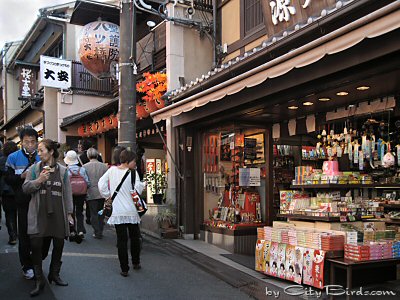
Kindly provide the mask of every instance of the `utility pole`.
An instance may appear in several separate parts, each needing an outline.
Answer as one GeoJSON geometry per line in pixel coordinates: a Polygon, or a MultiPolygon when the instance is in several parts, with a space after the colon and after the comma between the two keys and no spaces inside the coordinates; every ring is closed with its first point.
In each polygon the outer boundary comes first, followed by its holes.
{"type": "Polygon", "coordinates": [[[122,0],[120,16],[120,47],[119,70],[120,81],[119,92],[119,116],[118,139],[118,145],[128,148],[136,153],[136,76],[137,72],[136,61],[136,9],[131,0],[122,0]]]}

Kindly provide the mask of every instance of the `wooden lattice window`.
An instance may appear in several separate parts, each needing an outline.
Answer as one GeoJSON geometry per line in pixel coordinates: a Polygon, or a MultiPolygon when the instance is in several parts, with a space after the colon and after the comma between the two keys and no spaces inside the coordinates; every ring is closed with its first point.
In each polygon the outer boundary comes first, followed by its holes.
{"type": "Polygon", "coordinates": [[[264,26],[264,20],[261,2],[261,0],[243,0],[244,6],[244,30],[245,36],[247,36],[255,32],[264,26]]]}

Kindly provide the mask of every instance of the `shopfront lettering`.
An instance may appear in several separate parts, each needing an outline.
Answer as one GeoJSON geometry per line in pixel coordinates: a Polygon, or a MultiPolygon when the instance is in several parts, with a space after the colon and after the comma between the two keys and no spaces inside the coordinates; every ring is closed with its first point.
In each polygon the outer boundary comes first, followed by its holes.
{"type": "Polygon", "coordinates": [[[280,22],[284,21],[288,22],[290,18],[290,15],[294,15],[296,12],[295,6],[291,6],[291,0],[277,0],[275,1],[271,1],[270,3],[272,15],[272,21],[274,25],[276,25],[280,22]]]}
{"type": "Polygon", "coordinates": [[[23,87],[22,86],[21,96],[24,97],[31,97],[31,91],[30,87],[32,74],[32,70],[28,69],[22,68],[22,72],[21,72],[23,87]]]}
{"type": "Polygon", "coordinates": [[[41,85],[44,86],[56,88],[63,88],[68,89],[71,85],[71,75],[72,63],[69,61],[61,60],[54,58],[41,56],[40,64],[41,78],[41,85]]]}

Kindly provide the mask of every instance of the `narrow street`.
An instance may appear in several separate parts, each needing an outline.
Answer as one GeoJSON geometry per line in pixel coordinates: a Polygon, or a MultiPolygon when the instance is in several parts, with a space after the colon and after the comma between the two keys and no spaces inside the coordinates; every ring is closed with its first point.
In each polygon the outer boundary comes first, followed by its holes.
{"type": "MultiPolygon", "coordinates": [[[[69,283],[68,287],[51,286],[47,283],[43,293],[36,299],[109,299],[230,299],[249,299],[250,297],[236,288],[204,271],[183,257],[182,250],[177,249],[162,240],[144,236],[142,255],[142,269],[138,271],[131,269],[128,278],[121,277],[117,255],[115,231],[107,226],[103,240],[94,239],[91,235],[92,228],[86,224],[87,234],[81,245],[67,241],[64,249],[63,262],[61,277],[69,283]]],[[[21,275],[17,246],[11,246],[7,244],[8,238],[3,215],[2,226],[0,233],[0,293],[3,299],[29,299],[29,291],[33,288],[34,282],[26,280],[21,275]]],[[[44,262],[44,271],[47,275],[50,256],[44,262]]]]}

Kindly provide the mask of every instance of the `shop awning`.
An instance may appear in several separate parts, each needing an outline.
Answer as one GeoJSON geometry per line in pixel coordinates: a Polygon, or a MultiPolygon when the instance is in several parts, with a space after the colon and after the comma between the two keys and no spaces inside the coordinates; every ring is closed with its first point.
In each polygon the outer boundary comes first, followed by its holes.
{"type": "Polygon", "coordinates": [[[334,54],[350,48],[367,38],[373,38],[383,35],[400,27],[400,2],[396,1],[335,31],[264,64],[229,80],[157,111],[151,114],[154,123],[158,122],[205,105],[208,103],[220,100],[227,96],[237,93],[246,88],[250,88],[258,85],[270,78],[275,78],[285,74],[294,69],[304,67],[321,60],[324,56],[334,54]]]}

